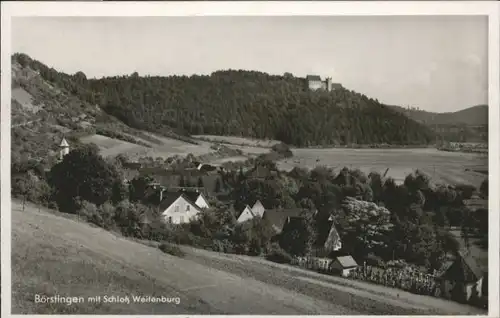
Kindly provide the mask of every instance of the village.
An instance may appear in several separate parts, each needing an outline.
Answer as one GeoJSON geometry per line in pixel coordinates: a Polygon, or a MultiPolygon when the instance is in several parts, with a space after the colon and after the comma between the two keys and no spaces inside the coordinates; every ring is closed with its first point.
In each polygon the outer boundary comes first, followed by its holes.
{"type": "MultiPolygon", "coordinates": [[[[453,261],[449,261],[444,267],[430,271],[402,260],[393,259],[385,262],[376,257],[353,257],[343,246],[344,239],[338,230],[339,223],[346,223],[331,212],[326,219],[319,217],[318,209],[311,203],[290,208],[285,207],[281,204],[268,208],[261,202],[268,198],[248,193],[240,193],[240,198],[230,195],[231,189],[236,186],[227,180],[237,180],[252,183],[266,182],[283,174],[274,167],[272,161],[251,160],[253,166],[247,162],[245,169],[241,167],[232,171],[219,166],[196,161],[195,156],[183,160],[180,166],[163,167],[157,163],[126,162],[122,157],[123,183],[130,188],[137,188],[142,181],[141,198],[135,198],[152,208],[139,215],[137,221],[140,228],[138,237],[145,240],[149,237],[156,221],[173,226],[189,228],[189,224],[203,219],[206,211],[212,210],[218,205],[231,211],[236,226],[251,228],[255,226],[255,222],[262,222],[269,225],[273,234],[268,235],[270,241],[283,247],[292,244],[289,239],[301,239],[302,234],[297,232],[304,228],[304,220],[310,219],[321,220],[320,231],[309,249],[284,248],[289,252],[281,251],[268,259],[280,263],[285,263],[328,275],[335,275],[349,279],[366,281],[419,294],[443,298],[483,306],[488,293],[487,274],[483,272],[465,249],[455,249],[453,261]]],[[[351,196],[346,196],[343,207],[358,213],[362,210],[373,215],[391,215],[388,209],[367,201],[364,192],[354,191],[351,196]]],[[[59,160],[63,161],[70,152],[70,146],[64,137],[60,144],[59,160]]],[[[367,223],[362,231],[378,232],[384,225],[380,223],[375,227],[370,228],[370,222],[379,223],[380,219],[366,218],[367,223]]],[[[375,244],[388,244],[379,236],[385,233],[380,232],[372,238],[375,244]]],[[[234,249],[221,248],[221,252],[244,254],[249,252],[234,249]]],[[[472,195],[465,201],[478,203],[482,199],[477,195],[472,195]]],[[[344,169],[338,176],[349,179],[348,170],[344,169]]],[[[259,247],[257,252],[248,255],[260,256],[263,251],[259,247]]],[[[311,176],[317,180],[322,177],[317,172],[311,176]]],[[[306,197],[301,200],[311,202],[312,197],[306,197]]],[[[362,211],[358,218],[365,218],[362,211]]],[[[302,237],[301,245],[305,243],[302,237]]]]}

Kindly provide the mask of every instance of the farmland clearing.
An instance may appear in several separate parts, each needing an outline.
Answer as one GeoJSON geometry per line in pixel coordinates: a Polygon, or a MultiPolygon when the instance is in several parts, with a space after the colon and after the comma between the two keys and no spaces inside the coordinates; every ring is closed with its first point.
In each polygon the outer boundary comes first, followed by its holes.
{"type": "Polygon", "coordinates": [[[20,202],[12,201],[12,308],[14,314],[343,314],[482,314],[481,310],[444,300],[398,292],[403,297],[395,296],[395,290],[381,288],[375,293],[371,284],[355,282],[348,286],[337,280],[341,279],[298,270],[273,264],[261,259],[226,255],[182,247],[188,253],[184,259],[163,253],[155,248],[141,244],[87,224],[55,214],[29,204],[23,212],[20,202]],[[179,298],[179,303],[92,303],[85,301],[70,305],[34,303],[36,294],[45,296],[82,297],[111,295],[118,296],[137,295],[179,298]]]}
{"type": "Polygon", "coordinates": [[[387,177],[393,177],[397,182],[402,183],[407,175],[418,169],[429,175],[434,182],[438,183],[457,184],[462,183],[471,184],[478,187],[487,176],[474,170],[488,170],[488,158],[482,155],[470,153],[445,152],[430,148],[404,149],[349,149],[333,148],[327,149],[295,148],[292,151],[294,156],[278,162],[279,169],[290,170],[296,167],[313,168],[320,165],[331,167],[338,171],[344,167],[359,169],[365,173],[375,171],[383,174],[388,167],[387,177]]]}
{"type": "Polygon", "coordinates": [[[209,153],[214,151],[210,149],[210,143],[200,141],[198,145],[192,144],[178,140],[160,136],[149,133],[145,133],[158,140],[162,144],[156,144],[136,136],[134,138],[151,146],[153,148],[148,148],[140,145],[120,140],[97,134],[90,136],[84,137],[80,139],[83,143],[94,143],[99,147],[103,156],[108,157],[116,156],[120,154],[124,154],[133,160],[142,157],[151,157],[155,158],[160,157],[165,159],[169,157],[177,155],[181,156],[185,156],[190,153],[196,156],[209,153]]]}

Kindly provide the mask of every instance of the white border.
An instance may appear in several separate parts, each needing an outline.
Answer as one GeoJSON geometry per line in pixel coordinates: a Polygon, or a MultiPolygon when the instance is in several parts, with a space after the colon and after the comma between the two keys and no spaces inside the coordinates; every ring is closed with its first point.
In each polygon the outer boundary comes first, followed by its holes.
{"type": "MultiPolygon", "coordinates": [[[[499,317],[499,233],[499,200],[493,195],[499,192],[498,178],[499,174],[499,133],[498,129],[500,77],[499,72],[499,23],[500,3],[493,1],[421,1],[396,2],[392,1],[344,2],[283,2],[169,2],[124,2],[120,3],[100,2],[1,2],[1,9],[1,62],[2,100],[1,117],[1,243],[1,263],[2,317],[11,317],[11,240],[10,163],[10,115],[10,100],[11,74],[10,59],[11,17],[16,16],[202,16],[300,16],[312,15],[321,16],[335,15],[339,16],[416,15],[489,15],[489,150],[490,196],[489,207],[491,212],[489,216],[489,317],[499,317]]],[[[100,317],[121,317],[105,315],[100,317]]],[[[185,315],[176,317],[188,317],[185,315]]]]}

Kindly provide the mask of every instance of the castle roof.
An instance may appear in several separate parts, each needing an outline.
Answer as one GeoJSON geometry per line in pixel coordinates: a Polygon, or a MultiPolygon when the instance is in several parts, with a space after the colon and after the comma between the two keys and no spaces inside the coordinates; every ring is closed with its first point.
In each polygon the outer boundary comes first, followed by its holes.
{"type": "Polygon", "coordinates": [[[307,75],[306,78],[309,81],[321,81],[321,77],[317,75],[307,75]]]}

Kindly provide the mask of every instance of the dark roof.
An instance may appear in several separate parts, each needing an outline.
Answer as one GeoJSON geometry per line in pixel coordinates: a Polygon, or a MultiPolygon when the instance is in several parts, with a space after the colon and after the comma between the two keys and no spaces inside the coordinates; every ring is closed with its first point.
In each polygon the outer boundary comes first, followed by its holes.
{"type": "Polygon", "coordinates": [[[331,86],[332,89],[337,89],[342,88],[342,85],[339,83],[332,83],[331,86]]]}
{"type": "Polygon", "coordinates": [[[270,223],[273,228],[277,233],[281,233],[286,222],[289,217],[296,217],[300,216],[304,212],[309,210],[305,209],[300,209],[277,209],[265,210],[262,219],[270,223]]]}
{"type": "Polygon", "coordinates": [[[341,256],[337,257],[337,262],[344,268],[348,268],[357,267],[358,265],[354,259],[353,260],[352,256],[341,256]]]}
{"type": "Polygon", "coordinates": [[[321,81],[321,77],[317,75],[307,75],[306,78],[309,81],[321,81]]]}
{"type": "Polygon", "coordinates": [[[195,204],[195,203],[197,199],[200,194],[207,200],[205,196],[200,192],[190,191],[183,191],[175,190],[173,191],[169,190],[163,192],[163,197],[162,201],[159,206],[160,210],[164,211],[166,209],[175,201],[181,196],[183,196],[185,200],[197,208],[202,209],[195,204]]]}
{"type": "Polygon", "coordinates": [[[182,195],[177,192],[174,192],[166,191],[164,192],[163,193],[163,197],[162,201],[159,205],[159,209],[162,211],[166,210],[169,206],[170,206],[182,195]]]}
{"type": "Polygon", "coordinates": [[[123,167],[125,168],[137,170],[141,168],[142,168],[142,164],[137,162],[125,162],[124,164],[123,162],[123,167]]]}
{"type": "Polygon", "coordinates": [[[482,271],[481,271],[476,262],[473,258],[469,256],[465,256],[463,253],[459,252],[457,257],[455,261],[451,265],[444,273],[441,278],[457,282],[470,283],[476,282],[485,275],[482,271]]]}

